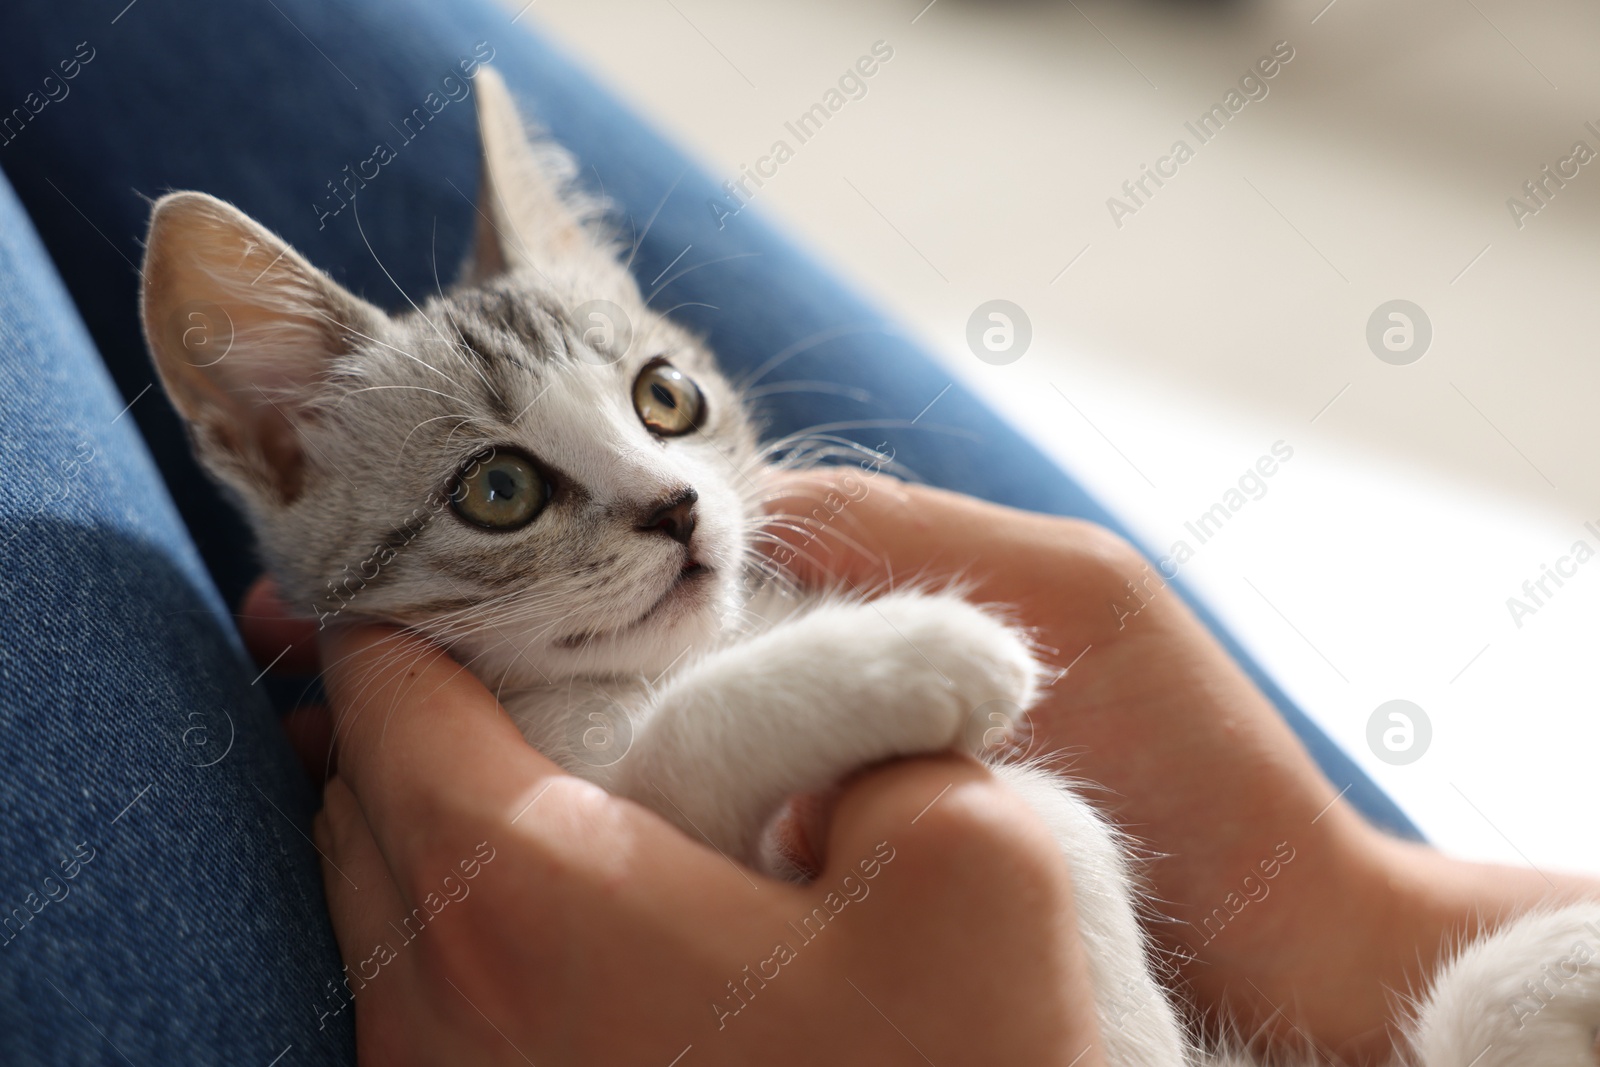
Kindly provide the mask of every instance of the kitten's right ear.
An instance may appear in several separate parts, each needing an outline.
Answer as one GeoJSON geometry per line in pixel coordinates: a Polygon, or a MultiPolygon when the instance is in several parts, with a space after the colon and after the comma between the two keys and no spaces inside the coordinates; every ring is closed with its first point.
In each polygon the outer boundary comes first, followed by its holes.
{"type": "Polygon", "coordinates": [[[352,295],[292,250],[283,240],[229,204],[201,193],[185,192],[167,195],[155,204],[143,267],[142,315],[146,338],[167,393],[191,428],[202,460],[238,490],[278,505],[292,502],[299,494],[309,462],[302,444],[301,430],[315,417],[315,399],[335,360],[353,349],[363,338],[379,337],[387,320],[383,312],[352,295]]]}

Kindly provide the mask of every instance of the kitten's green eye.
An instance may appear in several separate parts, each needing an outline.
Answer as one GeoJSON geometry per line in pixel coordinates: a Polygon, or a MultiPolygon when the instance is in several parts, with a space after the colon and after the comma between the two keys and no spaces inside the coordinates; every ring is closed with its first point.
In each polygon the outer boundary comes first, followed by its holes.
{"type": "Polygon", "coordinates": [[[689,433],[698,428],[702,420],[704,404],[701,392],[694,382],[669,363],[658,359],[646,366],[634,384],[633,398],[636,411],[646,427],[659,436],[677,436],[689,433]]]}
{"type": "Polygon", "coordinates": [[[509,530],[525,526],[538,516],[550,496],[549,485],[530,461],[515,453],[491,451],[476,456],[465,465],[458,476],[451,494],[451,503],[457,514],[466,521],[486,529],[509,530]]]}

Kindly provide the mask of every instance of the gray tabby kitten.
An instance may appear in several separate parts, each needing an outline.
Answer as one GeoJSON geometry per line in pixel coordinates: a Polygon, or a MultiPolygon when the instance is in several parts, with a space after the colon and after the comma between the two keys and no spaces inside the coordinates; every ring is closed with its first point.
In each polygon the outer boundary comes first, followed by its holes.
{"type": "MultiPolygon", "coordinates": [[[[196,192],[170,194],[155,204],[144,269],[144,328],[164,386],[189,425],[199,459],[244,507],[285,599],[326,620],[341,613],[405,623],[444,646],[494,690],[530,742],[571,771],[646,806],[733,858],[786,874],[762,835],[787,797],[823,788],[875,760],[953,748],[982,749],[983,727],[1006,726],[1036,699],[1042,673],[1022,633],[952,593],[896,592],[874,599],[810,598],[752,579],[767,466],[743,404],[698,340],[646,306],[634,280],[593,226],[599,207],[567,189],[570,166],[557,151],[530,142],[503,82],[485,69],[476,78],[484,171],[475,251],[460,285],[392,317],[341,288],[271,233],[226,203],[196,192]],[[979,710],[1010,709],[995,721],[974,721],[979,710]]],[[[1092,806],[1041,768],[1011,764],[994,768],[1047,820],[1074,871],[1108,1063],[1125,1067],[1216,1062],[1193,1048],[1150,965],[1125,848],[1092,806]]],[[[1600,1015],[1600,978],[1593,967],[1564,999],[1519,1030],[1472,1008],[1571,946],[1600,907],[1532,917],[1469,949],[1441,977],[1413,1027],[1419,1063],[1462,1067],[1487,1044],[1475,1067],[1594,1065],[1591,1040],[1600,1015]]]]}

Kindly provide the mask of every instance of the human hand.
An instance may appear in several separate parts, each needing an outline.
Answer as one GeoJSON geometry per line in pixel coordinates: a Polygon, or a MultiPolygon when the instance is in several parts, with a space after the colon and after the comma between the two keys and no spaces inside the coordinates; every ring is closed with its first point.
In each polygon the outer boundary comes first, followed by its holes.
{"type": "Polygon", "coordinates": [[[359,1056],[364,1063],[561,1063],[810,1064],[1098,1064],[1096,1026],[1066,866],[1043,824],[972,761],[956,757],[917,759],[866,773],[843,789],[826,834],[820,876],[808,887],[777,882],[738,867],[645,810],[562,772],[527,745],[490,693],[462,667],[416,637],[379,626],[331,629],[322,648],[338,758],[315,828],[334,925],[354,995],[359,1056]]]}
{"type": "Polygon", "coordinates": [[[1066,757],[1071,774],[1109,789],[1095,794],[1113,818],[1157,857],[1147,866],[1152,901],[1172,922],[1152,922],[1149,929],[1211,1021],[1232,1020],[1242,1031],[1302,1045],[1308,1037],[1354,1061],[1387,1060],[1393,1045],[1392,993],[1419,989],[1453,939],[1511,917],[1546,898],[1600,895],[1595,882],[1460,862],[1378,833],[1341,799],[1270,704],[1135,548],[1103,529],[1083,522],[1026,513],[848,468],[826,468],[774,480],[771,532],[785,543],[768,551],[804,582],[874,590],[894,581],[961,576],[975,600],[1012,607],[1065,673],[1049,688],[1028,722],[1032,755],[1066,757]]]}

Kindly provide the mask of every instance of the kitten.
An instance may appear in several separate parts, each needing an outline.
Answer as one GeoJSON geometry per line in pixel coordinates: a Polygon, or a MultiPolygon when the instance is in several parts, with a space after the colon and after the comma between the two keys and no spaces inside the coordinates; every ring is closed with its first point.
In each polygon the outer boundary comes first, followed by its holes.
{"type": "MultiPolygon", "coordinates": [[[[143,323],[164,386],[189,425],[198,457],[245,509],[285,600],[326,621],[342,614],[403,622],[445,646],[496,692],[529,741],[571,771],[646,806],[732,858],[786,874],[763,834],[787,797],[828,787],[859,767],[894,756],[984,746],[984,726],[1010,727],[1038,694],[1042,673],[1022,632],[951,593],[894,592],[875,599],[808,598],[756,577],[766,456],[741,400],[698,339],[646,306],[631,275],[595,229],[600,207],[569,190],[570,164],[556,150],[530,142],[503,82],[488,69],[477,76],[483,175],[475,248],[461,284],[394,318],[352,295],[232,206],[199,193],[172,193],[155,204],[144,266],[143,323]]],[[[1521,1019],[1506,1006],[1576,943],[1600,945],[1600,906],[1530,917],[1471,947],[1440,976],[1413,1029],[1416,1060],[1431,1067],[1595,1065],[1592,1044],[1600,1013],[1600,962],[1582,965],[1544,1010],[1521,1019]]],[[[1216,1061],[1194,1048],[1150,963],[1127,853],[1116,832],[1074,791],[1039,767],[1011,764],[994,769],[1046,819],[1073,868],[1108,1063],[1121,1067],[1172,1067],[1216,1061]]]]}

